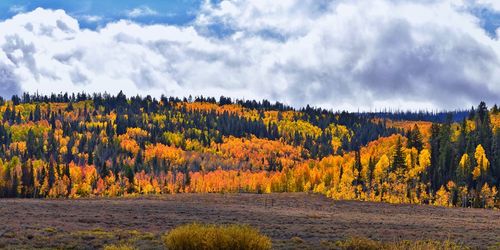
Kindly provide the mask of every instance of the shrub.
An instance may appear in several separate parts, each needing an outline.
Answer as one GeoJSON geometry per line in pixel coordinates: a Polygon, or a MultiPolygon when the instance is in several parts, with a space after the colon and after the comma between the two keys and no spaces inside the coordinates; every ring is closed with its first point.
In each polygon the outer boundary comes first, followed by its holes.
{"type": "Polygon", "coordinates": [[[371,250],[386,249],[383,243],[369,239],[365,238],[354,237],[345,241],[341,241],[337,242],[337,245],[341,248],[339,249],[354,250],[371,250]]]}
{"type": "Polygon", "coordinates": [[[104,250],[134,250],[137,248],[123,244],[117,245],[112,244],[114,245],[106,245],[104,248],[104,250]]]}
{"type": "Polygon", "coordinates": [[[270,239],[262,234],[257,230],[249,226],[243,225],[208,225],[194,223],[194,224],[183,225],[172,230],[164,237],[164,242],[168,249],[173,250],[210,250],[215,249],[226,250],[245,250],[249,249],[262,250],[266,250],[271,249],[272,244],[270,239]]]}
{"type": "Polygon", "coordinates": [[[387,242],[385,243],[365,238],[354,237],[344,241],[339,241],[336,243],[337,247],[341,249],[352,250],[380,250],[378,249],[387,250],[408,250],[406,249],[415,250],[455,250],[470,249],[469,247],[450,241],[435,241],[431,240],[411,241],[387,242]]]}

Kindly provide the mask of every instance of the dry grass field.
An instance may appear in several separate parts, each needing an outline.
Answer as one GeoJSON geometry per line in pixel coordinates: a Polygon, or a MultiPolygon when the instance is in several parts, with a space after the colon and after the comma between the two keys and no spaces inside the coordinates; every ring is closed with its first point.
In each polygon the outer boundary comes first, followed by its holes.
{"type": "Polygon", "coordinates": [[[357,236],[384,241],[417,240],[427,239],[455,241],[476,248],[490,247],[500,242],[500,212],[491,210],[434,207],[421,205],[396,205],[380,203],[345,201],[334,201],[319,195],[298,193],[260,195],[256,194],[181,194],[164,196],[129,198],[64,200],[13,199],[0,199],[0,247],[14,249],[39,247],[44,248],[56,248],[91,249],[100,248],[112,244],[122,244],[131,245],[141,249],[162,249],[161,235],[179,225],[194,222],[225,224],[235,223],[248,224],[257,228],[266,235],[272,238],[274,248],[280,249],[307,248],[317,249],[324,248],[331,242],[357,236]]]}

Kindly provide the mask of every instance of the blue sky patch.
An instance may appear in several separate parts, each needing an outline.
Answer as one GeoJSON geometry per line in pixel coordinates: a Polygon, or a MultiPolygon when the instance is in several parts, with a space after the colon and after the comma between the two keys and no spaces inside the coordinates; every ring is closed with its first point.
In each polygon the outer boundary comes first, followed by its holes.
{"type": "Polygon", "coordinates": [[[140,23],[147,24],[165,23],[169,24],[182,25],[186,24],[194,20],[201,4],[201,0],[171,0],[167,1],[145,0],[122,0],[118,1],[104,0],[81,0],[77,1],[59,0],[41,0],[37,1],[17,0],[5,0],[0,2],[0,19],[6,19],[11,17],[20,12],[26,12],[31,11],[39,7],[50,9],[62,9],[80,21],[80,25],[84,28],[89,28],[93,29],[111,21],[116,21],[122,19],[129,19],[140,23]]]}

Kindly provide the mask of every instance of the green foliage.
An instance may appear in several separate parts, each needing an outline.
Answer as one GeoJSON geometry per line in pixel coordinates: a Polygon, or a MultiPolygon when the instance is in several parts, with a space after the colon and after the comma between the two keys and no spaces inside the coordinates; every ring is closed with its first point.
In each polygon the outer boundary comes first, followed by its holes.
{"type": "Polygon", "coordinates": [[[241,225],[214,225],[191,224],[187,225],[181,226],[169,232],[164,238],[164,242],[168,249],[175,250],[196,250],[200,249],[205,250],[213,250],[217,249],[224,250],[264,250],[271,249],[271,240],[267,237],[259,233],[259,231],[249,226],[241,225]]]}
{"type": "Polygon", "coordinates": [[[184,148],[185,146],[185,142],[184,137],[181,133],[165,132],[163,135],[167,145],[170,145],[175,146],[180,148],[184,148]]]}

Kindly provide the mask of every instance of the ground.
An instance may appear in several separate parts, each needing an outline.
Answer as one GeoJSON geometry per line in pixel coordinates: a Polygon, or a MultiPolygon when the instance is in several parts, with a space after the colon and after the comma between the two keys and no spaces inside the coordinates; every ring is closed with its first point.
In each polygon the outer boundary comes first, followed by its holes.
{"type": "Polygon", "coordinates": [[[299,193],[287,194],[182,194],[162,196],[131,198],[63,200],[15,199],[0,199],[0,247],[13,248],[51,247],[58,248],[95,248],[114,243],[132,244],[140,248],[162,248],[161,235],[176,226],[191,222],[251,224],[273,239],[274,248],[320,248],[326,246],[325,242],[331,242],[353,236],[359,236],[383,241],[433,239],[457,241],[474,247],[483,248],[500,242],[500,211],[481,209],[446,208],[421,205],[396,205],[381,203],[346,201],[335,201],[320,195],[299,193]]]}

